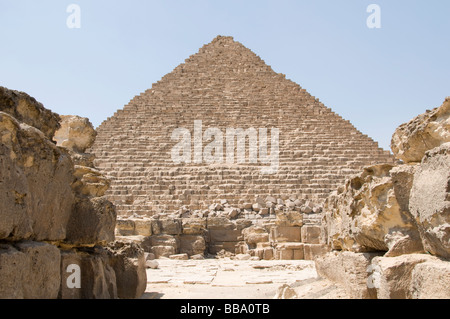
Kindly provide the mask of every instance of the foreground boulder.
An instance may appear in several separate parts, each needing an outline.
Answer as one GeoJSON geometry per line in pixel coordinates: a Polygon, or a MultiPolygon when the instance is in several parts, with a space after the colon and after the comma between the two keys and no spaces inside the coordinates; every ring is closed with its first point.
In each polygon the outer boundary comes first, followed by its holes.
{"type": "Polygon", "coordinates": [[[373,299],[377,298],[375,286],[369,284],[368,280],[371,262],[374,257],[379,256],[379,253],[365,253],[343,252],[330,252],[315,259],[316,270],[319,276],[326,278],[342,285],[350,298],[355,299],[373,299]]]}
{"type": "Polygon", "coordinates": [[[23,92],[8,89],[0,86],[0,112],[4,112],[10,115],[20,122],[36,128],[42,132],[47,139],[51,140],[55,132],[60,126],[60,117],[58,114],[54,113],[47,109],[39,102],[34,98],[23,92]]]}
{"type": "Polygon", "coordinates": [[[419,233],[413,219],[408,210],[400,204],[397,199],[391,172],[394,166],[386,163],[365,168],[363,172],[346,181],[345,185],[336,192],[332,193],[325,203],[325,210],[324,221],[326,225],[327,240],[333,249],[344,250],[359,252],[383,251],[392,256],[407,253],[419,252],[423,251],[419,233]]]}
{"type": "Polygon", "coordinates": [[[450,258],[450,143],[446,143],[441,146],[427,152],[420,165],[415,173],[409,201],[409,208],[417,223],[425,250],[434,255],[446,258],[450,258]]]}
{"type": "Polygon", "coordinates": [[[441,298],[446,299],[450,298],[450,291],[448,288],[450,284],[450,263],[447,261],[443,261],[438,258],[425,254],[410,254],[394,257],[377,257],[372,260],[371,268],[375,279],[373,283],[377,291],[377,295],[378,299],[430,299],[441,298]]]}
{"type": "Polygon", "coordinates": [[[146,266],[146,261],[144,251],[139,245],[133,242],[116,241],[109,244],[108,249],[111,255],[110,263],[116,275],[117,289],[117,294],[120,299],[132,299],[141,297],[145,291],[147,283],[146,266]]]}
{"type": "Polygon", "coordinates": [[[0,112],[0,133],[2,141],[0,145],[0,197],[0,239],[18,240],[23,239],[59,241],[64,239],[66,235],[66,226],[72,211],[72,205],[74,201],[74,194],[71,188],[71,184],[74,179],[72,162],[68,153],[54,145],[40,130],[18,121],[8,114],[0,112]]]}
{"type": "Polygon", "coordinates": [[[53,138],[57,143],[59,145],[75,152],[82,153],[87,149],[92,146],[95,140],[96,136],[96,132],[94,128],[88,119],[83,117],[71,115],[61,115],[61,126],[56,132],[53,138]]]}
{"type": "Polygon", "coordinates": [[[57,297],[59,292],[61,279],[60,268],[60,252],[58,248],[53,245],[40,242],[26,241],[13,244],[0,244],[0,299],[53,299],[57,297]]]}
{"type": "Polygon", "coordinates": [[[407,123],[400,125],[396,130],[392,137],[391,144],[391,148],[396,158],[406,162],[420,162],[427,151],[450,141],[450,97],[447,97],[441,106],[418,116],[407,123]]]}

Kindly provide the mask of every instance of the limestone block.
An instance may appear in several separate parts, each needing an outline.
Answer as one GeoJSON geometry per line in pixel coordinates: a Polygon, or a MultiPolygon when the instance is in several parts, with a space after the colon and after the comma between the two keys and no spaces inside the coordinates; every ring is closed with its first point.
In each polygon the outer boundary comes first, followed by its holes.
{"type": "Polygon", "coordinates": [[[23,273],[27,264],[27,256],[23,253],[19,251],[11,245],[5,244],[0,244],[0,299],[21,299],[25,298],[22,286],[23,279],[23,273]],[[16,271],[19,267],[23,271],[16,271]]]}
{"type": "Polygon", "coordinates": [[[411,283],[412,285],[412,274],[416,265],[434,259],[432,256],[424,254],[409,254],[395,257],[377,257],[372,260],[372,268],[374,272],[373,276],[377,279],[374,283],[375,287],[377,290],[377,295],[378,299],[410,299],[412,296],[411,283]]]}
{"type": "Polygon", "coordinates": [[[94,198],[80,198],[74,206],[73,211],[67,225],[67,234],[65,244],[82,246],[105,245],[115,239],[115,235],[116,213],[114,205],[104,197],[96,197],[94,198]]]}
{"type": "Polygon", "coordinates": [[[60,126],[60,116],[43,107],[41,103],[37,102],[36,99],[23,92],[8,89],[0,86],[0,112],[4,112],[7,113],[19,121],[27,124],[27,125],[35,127],[43,133],[47,139],[51,140],[55,132],[60,126]]]}
{"type": "Polygon", "coordinates": [[[61,280],[60,267],[60,254],[59,249],[52,245],[40,242],[27,241],[18,243],[14,246],[7,244],[0,244],[0,298],[13,299],[53,299],[57,298],[61,280]]]}
{"type": "Polygon", "coordinates": [[[58,148],[46,138],[42,132],[35,128],[19,122],[6,113],[0,112],[0,135],[1,139],[0,150],[0,192],[1,196],[0,205],[0,239],[6,238],[10,240],[31,239],[38,241],[44,240],[55,241],[64,239],[66,235],[66,226],[71,213],[74,200],[74,196],[70,185],[73,180],[73,165],[69,156],[65,151],[58,148]]]}
{"type": "Polygon", "coordinates": [[[441,106],[416,117],[407,123],[400,125],[393,134],[391,142],[391,148],[396,158],[403,160],[405,162],[420,162],[425,154],[425,152],[450,141],[450,99],[448,96],[441,106]]]}
{"type": "Polygon", "coordinates": [[[255,245],[260,242],[268,242],[269,238],[269,236],[268,232],[264,228],[256,226],[250,226],[252,227],[245,228],[242,232],[245,242],[250,245],[255,245]]]}
{"type": "Polygon", "coordinates": [[[83,195],[93,197],[99,197],[103,196],[110,186],[110,180],[107,178],[97,169],[85,166],[75,165],[74,168],[74,176],[76,177],[76,181],[72,183],[72,187],[74,190],[76,192],[83,195]]]}
{"type": "Polygon", "coordinates": [[[347,180],[344,186],[337,192],[332,193],[325,202],[324,224],[329,243],[333,249],[340,249],[358,252],[371,251],[387,251],[391,255],[419,252],[423,250],[420,242],[418,229],[409,211],[402,210],[397,198],[390,172],[393,166],[389,164],[381,164],[363,168],[362,172],[347,180]]]}
{"type": "Polygon", "coordinates": [[[88,118],[84,118],[79,116],[71,115],[61,115],[60,127],[55,133],[53,138],[56,142],[58,146],[64,147],[68,149],[76,152],[83,153],[87,149],[92,146],[95,140],[96,136],[96,131],[91,123],[88,118]]]}
{"type": "Polygon", "coordinates": [[[274,226],[270,228],[270,241],[273,242],[300,242],[301,240],[301,227],[291,226],[274,226]]]}
{"type": "Polygon", "coordinates": [[[205,233],[206,227],[206,218],[183,218],[182,221],[182,233],[186,235],[201,235],[205,233]]]}
{"type": "Polygon", "coordinates": [[[446,143],[441,146],[427,152],[415,173],[409,201],[409,208],[417,223],[424,248],[432,254],[446,258],[450,258],[450,143],[446,143]]]}
{"type": "Polygon", "coordinates": [[[414,268],[411,275],[411,298],[416,299],[450,299],[450,262],[435,258],[434,260],[425,261],[425,262],[417,264],[414,268]]]}
{"type": "Polygon", "coordinates": [[[71,250],[61,251],[61,287],[58,298],[62,299],[117,299],[117,294],[116,275],[114,270],[110,264],[110,255],[107,249],[97,248],[96,249],[87,251],[83,250],[71,250]],[[78,265],[81,275],[79,288],[67,285],[73,284],[75,279],[70,277],[74,275],[74,270],[68,266],[78,265]]]}
{"type": "Polygon", "coordinates": [[[111,267],[113,268],[116,276],[117,290],[117,296],[121,299],[131,299],[140,298],[145,291],[147,284],[147,280],[145,260],[144,250],[138,245],[131,242],[127,243],[127,242],[116,241],[109,244],[108,249],[111,255],[110,262],[111,267]]]}
{"type": "Polygon", "coordinates": [[[135,235],[135,220],[131,219],[127,219],[117,218],[116,223],[116,232],[118,236],[130,236],[135,235]]]}
{"type": "Polygon", "coordinates": [[[182,233],[182,226],[181,219],[160,219],[157,221],[159,221],[161,233],[165,234],[174,235],[178,235],[182,233]]]}
{"type": "Polygon", "coordinates": [[[343,285],[350,298],[355,299],[375,299],[377,295],[375,287],[371,285],[369,281],[371,260],[379,254],[377,253],[357,253],[345,251],[343,252],[330,252],[314,259],[316,270],[319,276],[326,278],[332,281],[343,285]]]}
{"type": "Polygon", "coordinates": [[[304,259],[307,260],[315,260],[317,257],[325,255],[326,253],[330,251],[329,246],[325,244],[315,244],[305,243],[304,246],[304,259]]]}
{"type": "Polygon", "coordinates": [[[168,245],[176,247],[178,247],[179,243],[178,238],[174,236],[166,234],[162,235],[154,235],[147,237],[149,239],[152,246],[168,245]]]}
{"type": "Polygon", "coordinates": [[[301,260],[306,259],[305,256],[304,249],[294,249],[293,252],[293,260],[301,260]]]}
{"type": "Polygon", "coordinates": [[[276,254],[277,258],[275,259],[282,260],[293,260],[294,256],[294,250],[290,249],[283,248],[279,249],[276,249],[276,254]]]}
{"type": "Polygon", "coordinates": [[[135,228],[134,232],[135,231],[134,235],[149,236],[153,235],[152,234],[152,220],[148,218],[143,218],[145,219],[136,219],[134,220],[135,228]]]}
{"type": "Polygon", "coordinates": [[[236,227],[236,222],[234,222],[225,217],[208,217],[207,220],[207,228],[208,230],[217,229],[224,229],[222,230],[229,229],[235,229],[236,227]]]}
{"type": "Polygon", "coordinates": [[[181,235],[180,238],[180,253],[185,253],[190,256],[194,255],[203,254],[205,253],[206,249],[206,242],[203,236],[199,235],[181,235]]]}
{"type": "Polygon", "coordinates": [[[252,221],[247,219],[241,218],[243,219],[238,219],[234,221],[234,224],[237,230],[241,231],[253,225],[252,221]]]}
{"type": "Polygon", "coordinates": [[[272,260],[274,257],[274,252],[273,248],[269,247],[265,247],[267,248],[263,248],[263,255],[262,259],[267,260],[272,260]]]}
{"type": "Polygon", "coordinates": [[[321,226],[311,225],[305,225],[301,227],[301,240],[303,243],[318,244],[320,243],[321,226]]]}
{"type": "Polygon", "coordinates": [[[275,223],[280,226],[296,226],[301,227],[303,224],[303,214],[297,211],[278,211],[276,214],[276,219],[275,223]]]}

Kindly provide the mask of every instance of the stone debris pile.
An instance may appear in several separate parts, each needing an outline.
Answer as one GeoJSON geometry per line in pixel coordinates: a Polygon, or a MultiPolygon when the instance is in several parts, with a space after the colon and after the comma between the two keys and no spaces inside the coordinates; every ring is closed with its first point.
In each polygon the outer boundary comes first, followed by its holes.
{"type": "Polygon", "coordinates": [[[175,213],[161,214],[156,214],[150,217],[134,215],[129,217],[117,217],[116,235],[139,243],[147,253],[151,253],[156,258],[193,258],[229,256],[239,258],[294,260],[303,259],[312,260],[315,255],[322,254],[327,250],[320,237],[322,232],[320,223],[322,218],[322,207],[306,199],[287,198],[283,199],[270,196],[263,198],[256,196],[254,203],[244,203],[238,207],[232,207],[225,199],[212,204],[208,210],[197,210],[191,211],[185,207],[175,213]]]}

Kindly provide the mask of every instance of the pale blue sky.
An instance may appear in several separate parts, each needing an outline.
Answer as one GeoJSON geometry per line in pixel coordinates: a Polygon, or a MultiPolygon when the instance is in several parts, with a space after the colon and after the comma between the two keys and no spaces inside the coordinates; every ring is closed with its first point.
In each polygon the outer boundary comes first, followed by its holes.
{"type": "Polygon", "coordinates": [[[446,96],[450,96],[450,1],[360,0],[234,1],[175,1],[35,0],[0,0],[0,85],[27,92],[50,109],[60,114],[75,114],[87,117],[96,126],[154,83],[219,34],[232,36],[258,55],[277,72],[283,73],[379,143],[382,148],[389,149],[390,139],[396,127],[428,109],[440,106],[446,96]],[[73,2],[81,7],[81,29],[69,29],[66,25],[66,9],[73,2]],[[370,29],[366,27],[367,6],[373,3],[381,6],[381,29],[370,29]]]}

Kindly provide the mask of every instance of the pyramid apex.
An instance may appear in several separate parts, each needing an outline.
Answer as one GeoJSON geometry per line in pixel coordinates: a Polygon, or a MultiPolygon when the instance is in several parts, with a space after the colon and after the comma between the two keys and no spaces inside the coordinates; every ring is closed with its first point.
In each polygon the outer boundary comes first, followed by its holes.
{"type": "Polygon", "coordinates": [[[234,38],[232,36],[228,36],[218,35],[211,41],[214,42],[219,42],[217,41],[225,42],[229,41],[230,42],[234,42],[234,38]]]}

